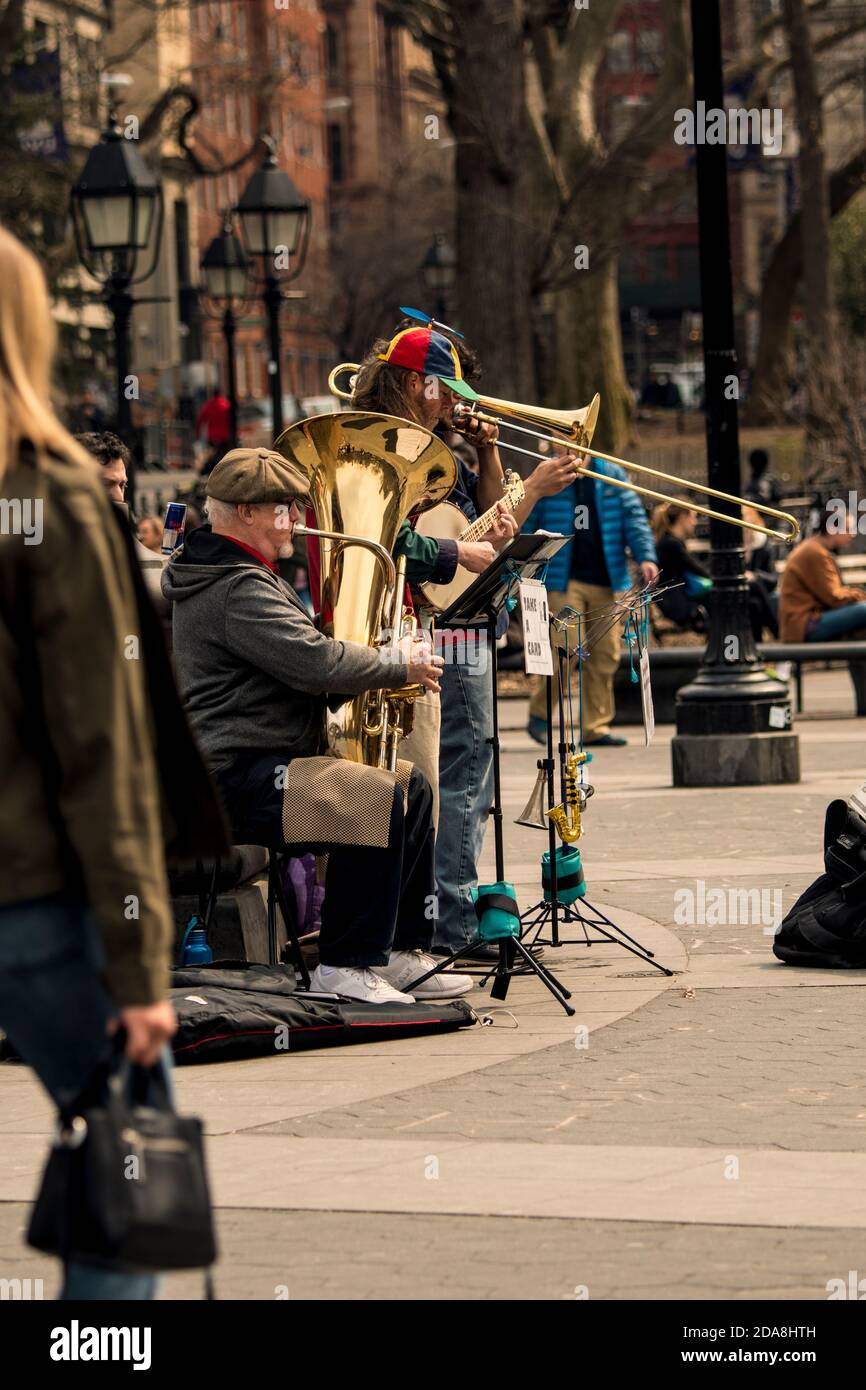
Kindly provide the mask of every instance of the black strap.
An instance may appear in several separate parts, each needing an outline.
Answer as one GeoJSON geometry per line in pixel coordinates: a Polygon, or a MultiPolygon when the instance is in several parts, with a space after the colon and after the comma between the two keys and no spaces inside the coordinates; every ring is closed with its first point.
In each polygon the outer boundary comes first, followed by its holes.
{"type": "Polygon", "coordinates": [[[480,919],[487,908],[500,910],[519,920],[519,913],[515,901],[509,897],[496,893],[479,895],[475,903],[476,916],[480,919]]]}
{"type": "MultiPolygon", "coordinates": [[[[581,885],[585,880],[585,876],[582,868],[564,877],[558,874],[556,879],[557,889],[568,889],[581,885]]],[[[551,882],[549,873],[545,874],[545,886],[549,886],[551,882]]]]}

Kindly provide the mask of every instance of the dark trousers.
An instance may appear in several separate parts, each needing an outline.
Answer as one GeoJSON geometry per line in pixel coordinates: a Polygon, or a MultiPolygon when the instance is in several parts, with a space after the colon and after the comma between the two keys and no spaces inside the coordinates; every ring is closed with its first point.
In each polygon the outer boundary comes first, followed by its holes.
{"type": "MultiPolygon", "coordinates": [[[[391,950],[429,949],[433,937],[435,902],[434,863],[435,848],[430,785],[420,772],[412,770],[405,813],[401,795],[395,796],[386,848],[326,843],[289,845],[290,854],[328,854],[319,948],[322,965],[361,967],[386,964],[391,950]]],[[[282,831],[283,791],[275,771],[290,761],[283,753],[273,753],[242,757],[216,774],[238,843],[259,844],[281,852],[286,849],[282,831]]]]}

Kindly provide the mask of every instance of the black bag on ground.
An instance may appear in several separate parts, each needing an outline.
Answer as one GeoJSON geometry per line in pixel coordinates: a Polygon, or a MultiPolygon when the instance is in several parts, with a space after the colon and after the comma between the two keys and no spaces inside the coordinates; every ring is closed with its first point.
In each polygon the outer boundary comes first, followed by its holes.
{"type": "Polygon", "coordinates": [[[821,968],[849,969],[866,967],[866,822],[856,795],[849,803],[839,799],[829,804],[825,819],[825,872],[802,894],[783,920],[773,940],[773,952],[783,963],[821,968]]]}
{"type": "Polygon", "coordinates": [[[474,1011],[462,1001],[387,1005],[365,1003],[344,998],[330,999],[312,997],[294,987],[294,973],[287,967],[223,962],[173,972],[170,995],[180,1024],[172,1043],[176,1065],[289,1054],[308,1049],[446,1032],[471,1025],[477,1020],[474,1011]]]}
{"type": "Polygon", "coordinates": [[[62,1258],[117,1262],[124,1267],[150,1271],[209,1267],[217,1253],[204,1160],[201,1121],[177,1115],[170,1106],[163,1066],[148,1071],[131,1065],[120,1053],[120,1044],[77,1102],[61,1113],[58,1135],[51,1150],[30,1222],[27,1241],[36,1248],[62,1258]]]}

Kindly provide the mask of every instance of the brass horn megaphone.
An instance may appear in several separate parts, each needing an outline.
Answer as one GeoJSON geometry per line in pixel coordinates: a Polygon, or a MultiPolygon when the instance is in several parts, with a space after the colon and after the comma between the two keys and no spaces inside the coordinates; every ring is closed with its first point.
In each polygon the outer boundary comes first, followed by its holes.
{"type": "Polygon", "coordinates": [[[539,760],[537,777],[529,800],[521,815],[515,820],[515,824],[526,826],[533,828],[546,829],[548,825],[544,807],[547,777],[547,772],[543,762],[539,760]]]}

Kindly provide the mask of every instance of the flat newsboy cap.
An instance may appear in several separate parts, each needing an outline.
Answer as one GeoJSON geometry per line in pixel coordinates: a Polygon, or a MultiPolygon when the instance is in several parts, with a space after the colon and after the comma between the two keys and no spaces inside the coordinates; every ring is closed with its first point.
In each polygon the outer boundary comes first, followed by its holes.
{"type": "Polygon", "coordinates": [[[288,498],[306,496],[309,490],[309,483],[300,470],[279,453],[265,449],[238,448],[227,452],[209,475],[206,484],[206,495],[217,500],[233,503],[245,503],[285,502],[288,498]]]}

